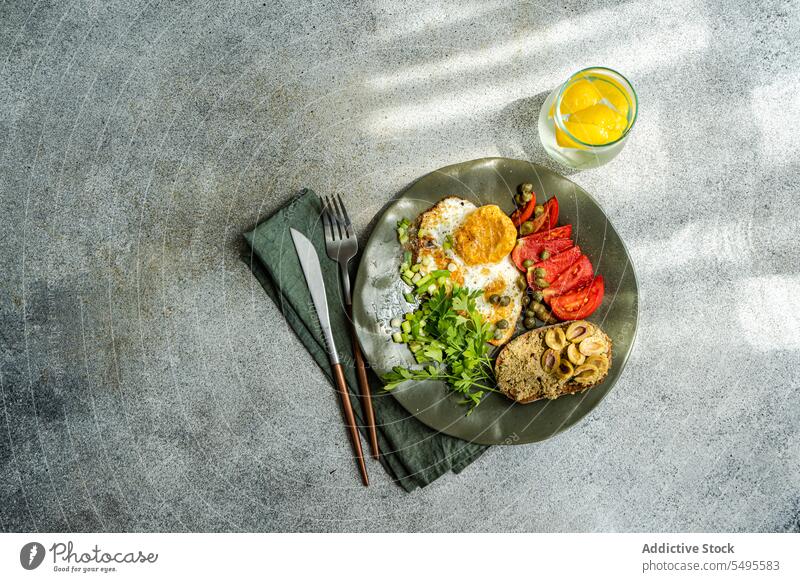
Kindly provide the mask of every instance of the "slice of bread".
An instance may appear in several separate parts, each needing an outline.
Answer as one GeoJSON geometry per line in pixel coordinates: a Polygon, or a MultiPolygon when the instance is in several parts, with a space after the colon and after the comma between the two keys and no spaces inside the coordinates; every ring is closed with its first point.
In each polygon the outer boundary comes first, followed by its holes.
{"type": "MultiPolygon", "coordinates": [[[[518,336],[506,345],[499,354],[495,363],[495,372],[498,389],[509,398],[519,403],[528,403],[543,399],[554,399],[563,395],[581,392],[598,385],[604,381],[611,365],[612,341],[598,326],[587,322],[565,322],[536,329],[518,336]],[[594,364],[598,371],[587,378],[576,376],[561,378],[554,374],[545,370],[542,364],[542,356],[548,348],[545,337],[548,330],[559,328],[566,333],[572,323],[585,324],[588,330],[583,341],[588,339],[587,348],[594,342],[595,350],[605,348],[602,352],[595,355],[593,360],[583,363],[594,364]],[[600,361],[605,365],[595,365],[600,361]]],[[[568,361],[567,350],[570,343],[568,339],[566,345],[558,354],[568,361]]],[[[571,364],[577,371],[580,366],[571,364]]]]}

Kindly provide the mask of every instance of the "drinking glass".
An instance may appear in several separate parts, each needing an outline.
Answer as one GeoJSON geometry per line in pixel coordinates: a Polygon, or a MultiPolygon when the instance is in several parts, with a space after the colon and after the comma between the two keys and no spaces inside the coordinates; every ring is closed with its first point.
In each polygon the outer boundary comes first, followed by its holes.
{"type": "Polygon", "coordinates": [[[538,118],[538,130],[544,149],[555,160],[571,168],[580,169],[600,166],[610,161],[621,151],[637,119],[638,98],[630,82],[620,73],[606,67],[591,67],[577,72],[550,93],[543,105],[538,118]]]}

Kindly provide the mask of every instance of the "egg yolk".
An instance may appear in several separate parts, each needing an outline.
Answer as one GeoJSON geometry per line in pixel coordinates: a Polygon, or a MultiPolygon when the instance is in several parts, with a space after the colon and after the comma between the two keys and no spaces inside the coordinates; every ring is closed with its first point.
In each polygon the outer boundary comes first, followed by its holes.
{"type": "Polygon", "coordinates": [[[468,215],[454,234],[454,249],[467,265],[475,265],[487,263],[497,263],[507,256],[514,248],[517,232],[511,219],[497,205],[486,205],[478,208],[468,215]]]}

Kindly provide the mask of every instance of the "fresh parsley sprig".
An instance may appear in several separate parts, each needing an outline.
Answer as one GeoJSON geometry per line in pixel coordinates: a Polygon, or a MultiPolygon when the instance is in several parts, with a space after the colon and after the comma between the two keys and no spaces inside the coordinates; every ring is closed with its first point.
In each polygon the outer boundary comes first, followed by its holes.
{"type": "Polygon", "coordinates": [[[414,354],[421,368],[405,368],[398,365],[382,377],[386,390],[392,390],[405,381],[443,380],[457,393],[464,395],[462,403],[471,405],[467,414],[470,414],[488,392],[497,392],[494,381],[489,342],[493,332],[490,324],[484,321],[476,306],[476,299],[482,292],[453,285],[450,293],[443,284],[420,304],[417,310],[406,315],[402,325],[402,339],[414,354]]]}

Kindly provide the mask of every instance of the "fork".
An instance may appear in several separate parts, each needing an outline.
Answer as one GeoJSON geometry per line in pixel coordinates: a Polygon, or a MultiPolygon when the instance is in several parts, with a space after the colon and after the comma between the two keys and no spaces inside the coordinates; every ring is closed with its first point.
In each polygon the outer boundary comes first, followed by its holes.
{"type": "Polygon", "coordinates": [[[355,329],[352,316],[352,304],[348,264],[358,251],[358,244],[350,218],[338,193],[334,198],[325,197],[322,215],[327,255],[339,264],[344,301],[352,337],[355,365],[362,398],[363,406],[373,458],[378,459],[380,455],[377,438],[372,400],[363,357],[355,329]]]}

